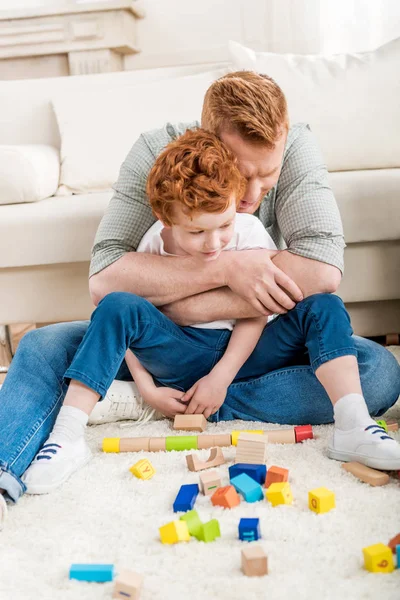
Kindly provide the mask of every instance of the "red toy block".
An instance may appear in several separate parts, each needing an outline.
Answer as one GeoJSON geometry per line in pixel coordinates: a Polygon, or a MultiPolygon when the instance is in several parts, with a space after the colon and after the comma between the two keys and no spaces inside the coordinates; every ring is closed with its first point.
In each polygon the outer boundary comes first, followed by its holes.
{"type": "Polygon", "coordinates": [[[265,482],[265,488],[268,488],[272,483],[276,483],[287,482],[288,480],[289,471],[287,469],[275,466],[270,466],[272,467],[268,468],[265,482]]]}
{"type": "MultiPolygon", "coordinates": [[[[400,533],[399,533],[389,541],[388,545],[391,549],[393,554],[397,553],[396,552],[396,546],[399,545],[400,545],[400,533]]],[[[399,564],[398,567],[399,569],[399,564]]]]}
{"type": "Polygon", "coordinates": [[[296,442],[296,443],[300,443],[306,439],[313,439],[313,433],[312,426],[310,425],[305,425],[303,426],[298,426],[294,427],[296,442]]]}
{"type": "Polygon", "coordinates": [[[233,485],[223,487],[219,488],[211,497],[211,501],[213,505],[217,506],[221,506],[225,508],[232,508],[240,503],[240,498],[236,490],[233,485]]]}

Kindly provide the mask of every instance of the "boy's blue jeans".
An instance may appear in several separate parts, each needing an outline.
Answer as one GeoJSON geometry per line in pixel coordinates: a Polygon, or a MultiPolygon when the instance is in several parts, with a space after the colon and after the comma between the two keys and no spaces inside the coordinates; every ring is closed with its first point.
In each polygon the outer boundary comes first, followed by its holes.
{"type": "MultiPolygon", "coordinates": [[[[56,324],[29,332],[21,341],[0,393],[0,485],[15,502],[26,489],[20,478],[50,434],[66,393],[70,377],[80,381],[104,396],[114,379],[133,380],[124,359],[127,348],[131,348],[140,361],[160,384],[184,390],[210,371],[223,354],[232,332],[226,330],[214,330],[177,326],[146,300],[130,293],[114,292],[103,298],[88,321],[56,324]]],[[[373,342],[353,335],[349,317],[341,299],[331,294],[316,294],[305,299],[286,314],[277,317],[266,326],[254,351],[229,388],[225,401],[217,413],[210,417],[211,421],[239,419],[291,424],[319,424],[333,422],[332,404],[314,373],[321,364],[344,355],[357,355],[363,392],[372,416],[380,416],[395,403],[400,393],[400,367],[395,358],[384,348],[373,342]]]]}

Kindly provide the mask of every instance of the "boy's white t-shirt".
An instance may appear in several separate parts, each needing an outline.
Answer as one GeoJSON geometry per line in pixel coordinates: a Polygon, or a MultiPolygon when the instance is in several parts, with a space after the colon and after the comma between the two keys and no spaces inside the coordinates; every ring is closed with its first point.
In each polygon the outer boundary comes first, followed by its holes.
{"type": "MultiPolygon", "coordinates": [[[[244,213],[236,213],[234,233],[230,242],[222,251],[257,249],[277,249],[271,237],[266,231],[260,220],[256,217],[250,214],[244,213]]],[[[145,234],[141,240],[136,252],[141,252],[166,256],[177,256],[164,251],[164,244],[161,234],[164,225],[160,221],[156,221],[145,234]]],[[[191,325],[191,327],[217,329],[227,329],[232,330],[235,324],[236,320],[220,320],[207,323],[202,323],[191,325]]],[[[271,315],[268,319],[268,321],[272,319],[277,315],[271,315]]]]}

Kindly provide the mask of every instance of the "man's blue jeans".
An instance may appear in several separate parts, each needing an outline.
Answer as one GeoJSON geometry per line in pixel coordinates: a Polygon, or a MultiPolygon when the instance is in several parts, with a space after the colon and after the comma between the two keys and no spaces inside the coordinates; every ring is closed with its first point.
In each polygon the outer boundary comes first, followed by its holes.
{"type": "MultiPolygon", "coordinates": [[[[177,326],[147,301],[130,293],[114,292],[103,298],[88,321],[56,324],[29,332],[22,339],[0,393],[0,488],[5,488],[9,497],[16,501],[26,488],[20,478],[50,434],[66,393],[70,377],[80,381],[104,396],[114,379],[133,380],[123,357],[129,347],[159,384],[185,390],[210,371],[223,354],[232,332],[225,330],[214,330],[177,326]]],[[[395,403],[400,393],[400,367],[395,358],[384,348],[375,343],[353,335],[348,314],[340,297],[328,294],[316,294],[305,299],[292,310],[268,323],[254,351],[229,388],[226,400],[217,413],[210,417],[211,421],[239,419],[291,424],[319,424],[333,422],[332,404],[315,375],[315,370],[325,362],[344,355],[357,355],[363,392],[372,416],[380,416],[395,403]]]]}

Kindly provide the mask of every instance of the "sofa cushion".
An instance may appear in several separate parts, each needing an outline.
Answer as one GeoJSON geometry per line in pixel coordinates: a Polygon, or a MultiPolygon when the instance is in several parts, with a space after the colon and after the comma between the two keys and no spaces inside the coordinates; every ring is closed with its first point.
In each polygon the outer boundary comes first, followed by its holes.
{"type": "Polygon", "coordinates": [[[281,86],[287,98],[291,122],[303,121],[308,122],[319,140],[328,169],[334,171],[400,167],[400,137],[397,133],[400,129],[400,37],[382,46],[375,51],[353,54],[338,54],[333,56],[281,54],[254,51],[235,42],[230,42],[231,57],[237,69],[249,69],[269,75],[281,86]]]}
{"type": "Polygon", "coordinates": [[[91,251],[97,228],[109,202],[112,192],[107,193],[80,195],[64,197],[51,197],[36,203],[0,206],[0,268],[17,267],[27,267],[33,265],[45,265],[63,263],[86,262],[90,260],[91,251]]]}
{"type": "Polygon", "coordinates": [[[57,190],[60,170],[58,150],[52,146],[42,145],[1,145],[0,150],[0,205],[30,202],[36,202],[54,194],[57,190]]]}
{"type": "Polygon", "coordinates": [[[100,94],[96,91],[78,93],[64,94],[52,100],[61,136],[61,156],[62,162],[59,193],[82,193],[109,189],[117,178],[121,164],[141,132],[163,126],[167,122],[192,121],[200,118],[203,99],[205,92],[211,83],[227,71],[219,69],[202,74],[132,86],[125,86],[122,90],[111,87],[100,94]]]}

